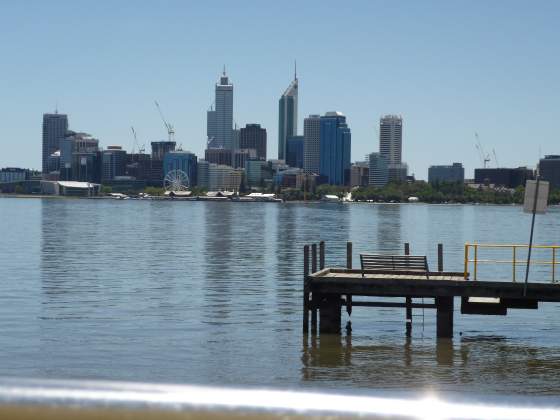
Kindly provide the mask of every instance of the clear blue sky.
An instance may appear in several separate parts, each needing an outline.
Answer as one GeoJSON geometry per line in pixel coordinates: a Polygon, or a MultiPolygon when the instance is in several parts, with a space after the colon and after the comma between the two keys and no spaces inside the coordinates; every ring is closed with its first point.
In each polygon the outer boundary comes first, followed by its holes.
{"type": "Polygon", "coordinates": [[[224,63],[234,84],[234,120],[240,125],[259,122],[267,129],[269,157],[276,157],[278,98],[293,77],[293,59],[297,59],[300,83],[299,128],[302,132],[304,115],[335,110],[345,113],[352,131],[352,160],[362,160],[364,155],[378,149],[377,124],[382,113],[402,114],[404,120],[403,157],[418,178],[426,179],[428,165],[463,161],[469,177],[481,163],[474,145],[476,131],[488,152],[495,148],[500,166],[535,165],[540,154],[560,153],[559,117],[560,35],[560,2],[478,1],[469,2],[371,1],[216,1],[198,2],[176,1],[0,1],[0,116],[0,166],[40,167],[42,113],[53,111],[57,102],[59,111],[69,114],[70,129],[88,132],[100,139],[102,146],[117,144],[132,149],[131,124],[145,143],[167,137],[153,102],[157,98],[168,120],[176,127],[177,141],[200,156],[205,146],[205,111],[213,100],[213,88],[224,63]]]}

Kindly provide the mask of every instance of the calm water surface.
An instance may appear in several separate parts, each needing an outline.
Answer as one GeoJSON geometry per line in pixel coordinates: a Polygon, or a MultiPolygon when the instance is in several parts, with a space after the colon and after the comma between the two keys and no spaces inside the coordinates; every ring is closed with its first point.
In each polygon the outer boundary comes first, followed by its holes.
{"type": "MultiPolygon", "coordinates": [[[[413,253],[428,255],[431,266],[436,267],[436,242],[444,243],[445,269],[463,271],[464,242],[527,243],[530,219],[519,207],[340,204],[291,204],[32,199],[0,199],[0,376],[51,378],[105,379],[206,384],[399,392],[431,390],[459,395],[560,395],[560,305],[548,303],[536,311],[510,310],[507,317],[462,316],[456,311],[454,340],[435,340],[435,311],[415,309],[413,337],[406,340],[403,309],[354,308],[352,319],[353,335],[325,336],[305,340],[301,334],[302,246],[313,241],[326,240],[328,266],[345,264],[345,241],[353,240],[356,262],[360,251],[401,252],[403,242],[410,242],[413,253]]],[[[560,242],[560,209],[554,209],[537,220],[536,243],[551,244],[560,242]]],[[[508,278],[510,266],[480,271],[482,276],[508,278]]],[[[534,280],[550,274],[535,272],[534,280]]]]}

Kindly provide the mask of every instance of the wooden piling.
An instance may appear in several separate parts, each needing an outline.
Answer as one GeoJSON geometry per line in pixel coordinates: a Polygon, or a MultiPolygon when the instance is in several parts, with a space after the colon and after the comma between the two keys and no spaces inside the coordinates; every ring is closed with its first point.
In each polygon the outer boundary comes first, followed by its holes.
{"type": "Polygon", "coordinates": [[[347,244],[347,261],[346,268],[351,269],[352,269],[352,242],[348,241],[347,244]]]}
{"type": "Polygon", "coordinates": [[[320,333],[336,334],[340,334],[341,330],[341,299],[340,295],[334,294],[326,294],[321,296],[319,311],[319,329],[320,333]]]}
{"type": "Polygon", "coordinates": [[[324,241],[320,241],[319,246],[319,266],[320,270],[323,270],[325,267],[325,243],[324,241]]]}
{"type": "MultiPolygon", "coordinates": [[[[347,244],[347,267],[348,269],[352,269],[352,252],[353,245],[352,247],[352,242],[348,241],[347,244]]],[[[346,296],[346,310],[349,316],[351,316],[352,312],[352,295],[348,294],[346,296]]]]}
{"type": "Polygon", "coordinates": [[[307,334],[309,327],[309,311],[308,313],[309,305],[309,287],[308,283],[309,265],[309,245],[305,245],[304,248],[303,280],[304,285],[303,290],[303,332],[307,334]]]}
{"type": "MultiPolygon", "coordinates": [[[[409,337],[411,336],[412,328],[412,299],[409,295],[405,297],[406,317],[405,321],[406,323],[406,336],[409,337]]],[[[405,255],[410,255],[410,245],[407,241],[404,245],[404,251],[405,255]]]]}
{"type": "Polygon", "coordinates": [[[437,319],[436,334],[438,338],[452,338],[453,334],[453,322],[454,302],[454,298],[451,296],[441,296],[435,298],[435,301],[437,309],[437,313],[436,317],[437,319]]]}
{"type": "Polygon", "coordinates": [[[438,243],[438,248],[437,246],[438,252],[438,270],[439,272],[443,272],[443,245],[442,243],[438,243]]]}
{"type": "Polygon", "coordinates": [[[311,273],[313,273],[317,272],[317,246],[314,242],[311,247],[311,273]]]}

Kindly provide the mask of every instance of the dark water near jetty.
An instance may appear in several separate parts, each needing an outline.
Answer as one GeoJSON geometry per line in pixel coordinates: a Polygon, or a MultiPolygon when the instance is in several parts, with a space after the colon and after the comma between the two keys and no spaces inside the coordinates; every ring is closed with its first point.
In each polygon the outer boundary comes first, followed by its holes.
{"type": "MultiPolygon", "coordinates": [[[[445,269],[463,271],[464,242],[501,243],[527,243],[530,219],[519,207],[430,205],[220,203],[140,201],[30,199],[0,198],[0,376],[123,380],[296,388],[408,391],[431,390],[460,395],[560,395],[560,304],[543,304],[538,311],[510,310],[507,317],[462,316],[456,311],[454,340],[435,341],[434,311],[415,309],[413,337],[405,339],[404,309],[353,308],[351,335],[304,340],[301,332],[302,246],[313,241],[326,240],[328,265],[345,265],[345,241],[353,240],[356,262],[360,251],[401,252],[403,242],[410,242],[414,254],[428,254],[431,267],[436,267],[436,242],[444,243],[445,269]]],[[[560,208],[537,219],[536,244],[560,243],[560,208]]],[[[480,277],[509,278],[511,266],[482,269],[480,277]]],[[[542,268],[531,279],[550,278],[550,269],[542,268]]]]}

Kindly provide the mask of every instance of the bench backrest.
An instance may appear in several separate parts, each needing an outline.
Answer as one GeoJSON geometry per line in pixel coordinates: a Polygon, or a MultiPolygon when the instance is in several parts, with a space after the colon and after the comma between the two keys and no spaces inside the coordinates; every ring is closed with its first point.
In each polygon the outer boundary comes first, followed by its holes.
{"type": "Polygon", "coordinates": [[[426,256],[410,255],[389,255],[367,254],[360,254],[362,270],[390,270],[415,271],[428,272],[429,270],[426,256]]]}

